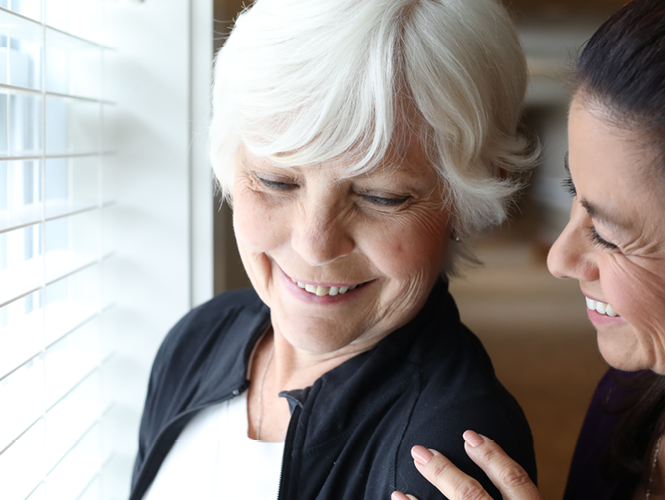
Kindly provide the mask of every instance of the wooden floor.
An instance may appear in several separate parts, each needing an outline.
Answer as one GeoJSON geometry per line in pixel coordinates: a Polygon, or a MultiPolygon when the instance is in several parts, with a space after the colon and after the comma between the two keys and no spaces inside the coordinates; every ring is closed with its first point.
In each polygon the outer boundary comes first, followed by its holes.
{"type": "Polygon", "coordinates": [[[579,430],[595,386],[607,367],[597,350],[595,333],[587,317],[584,299],[576,281],[556,280],[547,271],[543,256],[534,252],[532,244],[494,238],[481,241],[477,253],[486,266],[466,273],[466,279],[452,281],[451,290],[458,304],[463,321],[480,337],[493,360],[498,377],[519,401],[530,423],[534,438],[540,485],[545,500],[561,500],[568,469],[579,430]]]}

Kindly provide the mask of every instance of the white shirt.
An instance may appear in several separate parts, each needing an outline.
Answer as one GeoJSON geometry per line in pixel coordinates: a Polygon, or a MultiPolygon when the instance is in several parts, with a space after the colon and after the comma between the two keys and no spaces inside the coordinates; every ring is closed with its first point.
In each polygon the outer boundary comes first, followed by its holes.
{"type": "Polygon", "coordinates": [[[248,428],[247,415],[247,391],[239,396],[201,411],[188,423],[170,450],[143,500],[181,500],[185,499],[208,500],[231,499],[276,500],[278,493],[284,443],[270,443],[253,440],[247,437],[248,428]]]}

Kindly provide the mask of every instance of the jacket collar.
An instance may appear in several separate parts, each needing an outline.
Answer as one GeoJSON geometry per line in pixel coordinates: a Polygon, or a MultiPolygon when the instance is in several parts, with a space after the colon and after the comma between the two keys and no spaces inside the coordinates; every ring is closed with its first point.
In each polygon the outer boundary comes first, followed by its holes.
{"type": "MultiPolygon", "coordinates": [[[[380,341],[374,348],[351,359],[323,375],[310,387],[281,393],[287,400],[292,411],[296,404],[302,406],[308,398],[314,387],[317,393],[322,388],[344,391],[351,389],[355,380],[372,372],[377,376],[396,363],[408,362],[414,366],[426,363],[441,349],[440,344],[448,341],[446,332],[442,330],[442,325],[448,325],[452,328],[459,324],[459,316],[453,300],[449,294],[447,282],[440,278],[436,282],[422,310],[410,322],[396,330],[380,341]]],[[[255,345],[268,327],[270,322],[270,312],[267,306],[257,298],[249,307],[239,309],[234,317],[232,327],[226,329],[228,338],[220,343],[215,335],[211,343],[212,353],[203,361],[205,365],[199,372],[199,383],[190,408],[202,408],[230,398],[246,390],[249,385],[247,378],[250,357],[255,345]]],[[[328,392],[329,396],[334,399],[333,392],[328,392]]]]}

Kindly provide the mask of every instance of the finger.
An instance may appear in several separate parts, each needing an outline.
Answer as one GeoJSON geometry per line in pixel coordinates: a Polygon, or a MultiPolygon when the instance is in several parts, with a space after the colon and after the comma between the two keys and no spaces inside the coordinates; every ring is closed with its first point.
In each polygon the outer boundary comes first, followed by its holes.
{"type": "Polygon", "coordinates": [[[405,495],[404,493],[397,491],[395,491],[391,496],[391,500],[418,500],[417,498],[412,495],[405,495]]]}
{"type": "Polygon", "coordinates": [[[487,475],[492,482],[499,490],[505,500],[542,500],[541,494],[524,469],[507,455],[500,446],[493,441],[472,431],[466,431],[463,435],[465,442],[465,449],[468,455],[487,475]]]}
{"type": "Polygon", "coordinates": [[[492,498],[476,480],[458,469],[453,463],[444,456],[434,450],[429,450],[421,446],[413,446],[412,453],[416,467],[422,475],[450,500],[492,500],[492,498]]]}

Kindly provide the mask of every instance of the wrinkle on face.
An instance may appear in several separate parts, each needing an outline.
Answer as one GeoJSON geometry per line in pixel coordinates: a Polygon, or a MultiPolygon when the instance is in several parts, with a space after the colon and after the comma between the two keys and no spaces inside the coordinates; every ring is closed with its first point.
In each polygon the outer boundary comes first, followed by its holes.
{"type": "Polygon", "coordinates": [[[415,169],[413,158],[408,167],[387,169],[354,177],[344,177],[345,166],[337,163],[305,168],[281,168],[247,154],[244,163],[238,166],[234,194],[234,225],[241,255],[251,281],[264,302],[270,307],[274,330],[284,335],[294,347],[322,356],[370,348],[379,340],[414,317],[424,304],[443,263],[450,231],[450,212],[443,208],[437,175],[427,164],[415,169]],[[284,290],[282,272],[293,279],[312,282],[371,283],[366,292],[357,294],[359,299],[339,310],[310,307],[297,302],[284,290]],[[282,191],[268,189],[256,175],[268,175],[293,184],[295,188],[282,191]],[[407,198],[403,205],[386,207],[373,204],[367,196],[407,198]]]}

